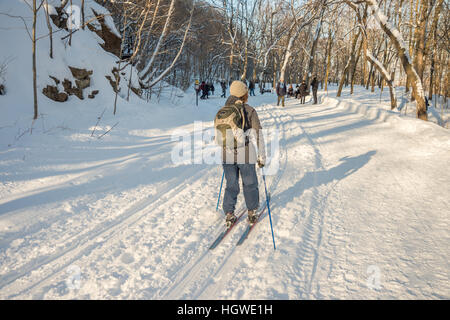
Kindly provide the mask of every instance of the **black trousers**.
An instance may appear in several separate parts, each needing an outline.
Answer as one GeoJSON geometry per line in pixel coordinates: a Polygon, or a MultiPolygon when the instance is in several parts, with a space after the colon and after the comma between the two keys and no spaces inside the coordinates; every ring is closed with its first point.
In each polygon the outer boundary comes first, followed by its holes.
{"type": "Polygon", "coordinates": [[[314,104],[317,104],[318,101],[317,96],[317,90],[313,90],[313,94],[314,104]]]}

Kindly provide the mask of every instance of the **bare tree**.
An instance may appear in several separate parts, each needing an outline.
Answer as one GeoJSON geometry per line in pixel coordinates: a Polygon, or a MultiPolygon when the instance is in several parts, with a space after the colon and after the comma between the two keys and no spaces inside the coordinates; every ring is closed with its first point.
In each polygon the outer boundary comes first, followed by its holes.
{"type": "Polygon", "coordinates": [[[396,49],[398,55],[404,69],[411,81],[410,82],[413,89],[413,94],[417,102],[416,114],[419,119],[426,120],[428,119],[427,113],[427,109],[425,101],[425,96],[421,78],[416,71],[413,65],[407,50],[409,50],[400,32],[389,22],[387,17],[383,13],[378,6],[377,2],[374,0],[364,0],[372,11],[377,21],[382,29],[388,36],[396,49]]]}

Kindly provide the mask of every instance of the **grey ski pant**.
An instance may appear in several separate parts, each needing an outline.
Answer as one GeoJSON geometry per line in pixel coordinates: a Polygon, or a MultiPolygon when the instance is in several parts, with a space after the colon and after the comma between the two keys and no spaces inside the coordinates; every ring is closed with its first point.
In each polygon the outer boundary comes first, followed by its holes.
{"type": "Polygon", "coordinates": [[[223,168],[225,173],[226,185],[223,201],[223,209],[225,213],[231,212],[235,212],[235,206],[237,201],[237,197],[240,191],[239,180],[239,172],[243,183],[243,191],[246,205],[248,210],[253,210],[258,208],[259,204],[259,196],[258,181],[256,173],[255,164],[223,164],[223,168]]]}

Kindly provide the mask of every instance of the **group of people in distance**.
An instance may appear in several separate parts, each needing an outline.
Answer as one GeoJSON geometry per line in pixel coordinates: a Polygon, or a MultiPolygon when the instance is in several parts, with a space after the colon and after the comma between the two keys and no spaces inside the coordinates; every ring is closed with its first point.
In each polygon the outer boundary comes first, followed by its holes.
{"type": "MultiPolygon", "coordinates": [[[[300,85],[296,84],[295,91],[292,84],[290,84],[288,89],[285,82],[278,82],[276,89],[276,93],[278,98],[277,103],[277,107],[281,103],[284,108],[285,104],[285,96],[292,97],[299,99],[301,104],[305,104],[305,99],[309,94],[308,86],[305,80],[303,80],[300,85]]],[[[201,94],[200,99],[208,99],[210,94],[214,94],[215,87],[212,82],[207,83],[203,80],[198,88],[197,94],[201,94]]],[[[311,92],[312,90],[314,104],[318,104],[317,93],[319,82],[316,76],[314,76],[311,82],[311,92]]],[[[252,79],[248,83],[248,90],[249,96],[255,96],[255,83],[252,79]]],[[[220,83],[222,91],[221,97],[226,98],[227,84],[225,80],[221,80],[220,83]]],[[[261,94],[267,91],[263,89],[261,90],[261,94]]],[[[242,83],[246,84],[245,82],[242,83]]]]}
{"type": "MultiPolygon", "coordinates": [[[[305,99],[309,94],[308,86],[304,79],[301,84],[296,86],[295,91],[292,84],[290,84],[288,89],[286,88],[286,84],[279,81],[276,88],[277,98],[278,96],[277,105],[278,107],[281,101],[281,103],[284,108],[285,97],[286,95],[289,97],[294,97],[300,99],[300,103],[303,104],[305,103],[305,99]]],[[[317,104],[318,100],[317,97],[317,93],[319,82],[315,76],[310,84],[312,89],[314,104],[317,104]]]]}
{"type": "MultiPolygon", "coordinates": [[[[247,85],[248,90],[249,96],[255,96],[255,83],[252,79],[248,82],[248,86],[245,80],[243,83],[247,85]]],[[[220,82],[222,90],[222,94],[221,97],[226,98],[226,95],[227,85],[225,80],[221,80],[220,82]]],[[[230,81],[230,87],[231,85],[231,79],[230,81]]]]}
{"type": "Polygon", "coordinates": [[[201,91],[202,95],[201,94],[200,99],[208,99],[210,94],[210,92],[213,96],[215,89],[213,83],[207,83],[204,81],[202,81],[199,87],[197,94],[201,91]]]}

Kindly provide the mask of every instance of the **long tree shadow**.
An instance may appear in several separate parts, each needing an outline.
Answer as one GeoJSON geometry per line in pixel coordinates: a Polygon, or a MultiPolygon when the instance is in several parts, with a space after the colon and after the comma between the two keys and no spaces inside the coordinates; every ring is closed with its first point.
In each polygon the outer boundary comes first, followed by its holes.
{"type": "Polygon", "coordinates": [[[377,152],[373,150],[363,154],[353,157],[348,156],[340,159],[341,163],[336,166],[326,170],[306,172],[302,179],[289,188],[273,198],[274,208],[283,206],[287,203],[291,202],[295,198],[301,196],[304,192],[306,190],[330,183],[334,181],[339,181],[344,179],[357,171],[369,162],[372,156],[377,152]]]}
{"type": "MultiPolygon", "coordinates": [[[[92,194],[93,190],[97,193],[106,193],[115,192],[118,190],[116,185],[117,181],[121,181],[121,185],[123,189],[132,188],[136,185],[152,183],[153,184],[174,180],[173,184],[184,182],[189,179],[200,170],[206,173],[212,168],[206,164],[200,167],[193,165],[184,165],[172,167],[150,169],[148,170],[139,170],[139,165],[135,171],[131,172],[129,168],[134,167],[134,162],[123,170],[113,175],[109,175],[98,177],[94,177],[80,184],[75,184],[71,182],[67,182],[47,188],[40,189],[35,193],[23,196],[0,204],[0,216],[13,211],[28,209],[34,207],[47,204],[66,201],[74,198],[92,194]],[[132,180],[127,180],[132,174],[136,178],[132,180]]],[[[110,170],[118,170],[113,167],[110,170]]]]}

